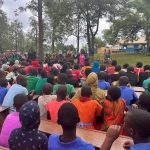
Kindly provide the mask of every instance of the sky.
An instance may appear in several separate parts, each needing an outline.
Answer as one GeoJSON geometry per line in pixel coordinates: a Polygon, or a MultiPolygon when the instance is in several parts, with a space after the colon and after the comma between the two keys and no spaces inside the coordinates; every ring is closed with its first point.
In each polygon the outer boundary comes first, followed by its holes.
{"type": "MultiPolygon", "coordinates": [[[[18,16],[15,16],[14,12],[17,8],[21,6],[25,6],[26,3],[30,2],[30,0],[3,0],[4,2],[3,6],[2,7],[3,11],[7,14],[7,16],[11,21],[17,19],[23,24],[23,29],[26,33],[28,31],[30,27],[29,22],[29,17],[32,15],[30,11],[25,11],[27,12],[22,13],[18,16]]],[[[109,29],[110,25],[111,24],[107,23],[106,19],[101,19],[100,22],[99,30],[97,35],[98,37],[102,37],[102,31],[105,29],[109,29]]],[[[76,48],[76,38],[74,36],[71,36],[67,38],[69,39],[64,43],[69,45],[71,44],[75,46],[76,48]]],[[[80,42],[80,47],[84,46],[86,44],[86,40],[85,39],[81,39],[80,42]]]]}

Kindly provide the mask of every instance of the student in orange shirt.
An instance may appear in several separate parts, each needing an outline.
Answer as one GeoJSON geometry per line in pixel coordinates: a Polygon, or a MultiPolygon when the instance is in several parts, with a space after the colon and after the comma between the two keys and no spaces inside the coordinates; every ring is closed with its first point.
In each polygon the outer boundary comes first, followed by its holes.
{"type": "Polygon", "coordinates": [[[50,121],[51,120],[56,122],[58,118],[58,111],[61,106],[65,103],[69,102],[66,97],[67,95],[67,89],[65,85],[60,85],[57,92],[57,100],[51,101],[50,101],[46,104],[46,108],[49,113],[50,117],[50,121]]]}
{"type": "Polygon", "coordinates": [[[95,129],[96,121],[97,117],[100,117],[101,115],[102,110],[102,106],[99,104],[97,100],[91,100],[90,98],[92,94],[91,89],[89,86],[84,86],[83,88],[82,86],[81,93],[81,98],[79,99],[74,99],[72,103],[75,105],[78,110],[79,115],[80,119],[80,123],[78,123],[78,127],[82,128],[86,128],[95,129]]]}
{"type": "Polygon", "coordinates": [[[111,87],[108,91],[108,94],[107,99],[102,102],[104,114],[103,119],[104,120],[102,125],[100,129],[104,131],[108,131],[106,130],[112,125],[117,125],[122,126],[124,121],[124,112],[128,110],[128,109],[125,102],[121,97],[120,99],[121,93],[121,92],[120,88],[113,86],[115,87],[111,87]]]}

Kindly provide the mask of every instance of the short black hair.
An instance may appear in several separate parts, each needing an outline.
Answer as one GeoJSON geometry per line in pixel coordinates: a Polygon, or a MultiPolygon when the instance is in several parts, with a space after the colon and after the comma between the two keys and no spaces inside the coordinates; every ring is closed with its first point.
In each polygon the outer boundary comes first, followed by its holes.
{"type": "Polygon", "coordinates": [[[85,71],[85,76],[88,77],[88,76],[92,71],[92,69],[91,68],[87,68],[85,71]]]}
{"type": "Polygon", "coordinates": [[[148,111],[140,109],[133,109],[127,113],[128,123],[130,126],[131,127],[135,130],[140,137],[146,139],[144,138],[149,138],[150,132],[150,113],[148,111]]]}
{"type": "Polygon", "coordinates": [[[117,65],[117,61],[116,60],[112,60],[111,64],[112,66],[116,66],[117,65]]]}
{"type": "Polygon", "coordinates": [[[67,92],[67,87],[64,85],[60,85],[58,88],[57,93],[57,97],[58,97],[64,100],[65,98],[66,100],[67,92]]]}
{"type": "Polygon", "coordinates": [[[127,69],[129,67],[129,63],[128,65],[127,63],[123,65],[123,69],[127,69]]]}
{"type": "Polygon", "coordinates": [[[81,90],[81,96],[86,97],[90,97],[92,94],[91,88],[90,87],[86,85],[87,86],[83,86],[81,90]]]}
{"type": "Polygon", "coordinates": [[[58,83],[61,84],[66,84],[67,79],[67,75],[63,73],[60,73],[58,76],[58,83]]]}
{"type": "Polygon", "coordinates": [[[144,71],[149,71],[150,69],[150,65],[145,65],[144,67],[144,71]]]}
{"type": "Polygon", "coordinates": [[[137,62],[136,67],[138,68],[142,68],[143,67],[143,63],[141,62],[137,62]]]}
{"type": "Polygon", "coordinates": [[[102,64],[101,66],[100,64],[100,69],[101,71],[105,71],[106,69],[106,65],[102,64]]]}
{"type": "Polygon", "coordinates": [[[119,72],[119,77],[124,76],[126,76],[127,73],[125,71],[121,70],[119,72]]]}
{"type": "Polygon", "coordinates": [[[126,76],[121,76],[119,79],[119,86],[126,86],[129,82],[129,78],[126,76]]]}
{"type": "Polygon", "coordinates": [[[58,122],[57,120],[58,124],[59,124],[61,125],[63,129],[67,130],[71,130],[75,128],[76,128],[77,123],[80,121],[78,111],[74,104],[68,102],[68,103],[63,104],[60,108],[58,112],[58,122]]]}
{"type": "Polygon", "coordinates": [[[150,112],[150,93],[149,92],[145,92],[141,94],[137,103],[139,108],[146,110],[150,112]]]}
{"type": "Polygon", "coordinates": [[[53,85],[55,84],[54,77],[55,76],[52,75],[48,76],[47,81],[49,83],[53,85]]]}
{"type": "Polygon", "coordinates": [[[27,81],[26,77],[22,76],[24,75],[21,75],[17,76],[16,80],[17,84],[22,85],[24,87],[28,86],[27,85],[27,81]]]}
{"type": "Polygon", "coordinates": [[[30,71],[30,75],[33,76],[37,76],[38,73],[36,68],[31,68],[30,71]]]}
{"type": "Polygon", "coordinates": [[[127,69],[127,72],[134,72],[134,67],[133,66],[129,66],[127,69]]]}
{"type": "Polygon", "coordinates": [[[26,103],[27,101],[28,103],[28,99],[27,95],[23,94],[17,94],[14,98],[14,106],[19,113],[19,111],[22,105],[26,103]]]}
{"type": "Polygon", "coordinates": [[[52,91],[53,87],[50,83],[45,83],[42,88],[42,90],[43,94],[48,95],[50,95],[52,91]]]}
{"type": "Polygon", "coordinates": [[[43,78],[47,78],[47,72],[44,70],[43,69],[40,73],[41,77],[43,78]]]}
{"type": "Polygon", "coordinates": [[[98,74],[99,81],[100,80],[106,80],[107,74],[106,72],[102,71],[98,74]]]}
{"type": "Polygon", "coordinates": [[[56,76],[60,73],[59,72],[55,67],[52,67],[50,73],[51,75],[56,76]]]}
{"type": "Polygon", "coordinates": [[[121,96],[121,91],[119,87],[113,86],[109,88],[108,91],[108,96],[109,96],[111,101],[118,101],[118,100],[121,96]]]}
{"type": "Polygon", "coordinates": [[[118,66],[115,66],[115,71],[118,72],[121,70],[121,66],[120,65],[116,65],[118,66]]]}
{"type": "Polygon", "coordinates": [[[1,87],[5,87],[5,89],[8,85],[8,83],[7,79],[3,78],[1,79],[0,80],[0,85],[1,87]]]}

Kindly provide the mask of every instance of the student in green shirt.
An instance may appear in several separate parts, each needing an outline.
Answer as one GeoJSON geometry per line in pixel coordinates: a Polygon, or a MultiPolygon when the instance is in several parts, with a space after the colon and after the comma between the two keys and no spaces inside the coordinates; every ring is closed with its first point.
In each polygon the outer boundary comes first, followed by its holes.
{"type": "Polygon", "coordinates": [[[41,95],[42,95],[42,88],[45,83],[47,83],[47,74],[45,70],[42,70],[40,73],[41,78],[39,79],[37,83],[35,88],[36,94],[41,95]]]}
{"type": "Polygon", "coordinates": [[[73,85],[69,84],[66,84],[67,77],[66,74],[63,73],[59,74],[58,79],[58,84],[54,85],[53,89],[53,93],[55,96],[60,85],[66,85],[67,89],[67,93],[70,98],[72,98],[73,97],[75,93],[75,89],[73,85]]]}
{"type": "Polygon", "coordinates": [[[33,90],[35,90],[36,85],[39,79],[37,76],[37,70],[35,68],[31,68],[30,73],[29,77],[28,75],[27,78],[27,89],[29,93],[33,90]]]}
{"type": "Polygon", "coordinates": [[[147,93],[148,90],[148,86],[150,83],[150,76],[149,78],[143,81],[143,87],[147,93]]]}

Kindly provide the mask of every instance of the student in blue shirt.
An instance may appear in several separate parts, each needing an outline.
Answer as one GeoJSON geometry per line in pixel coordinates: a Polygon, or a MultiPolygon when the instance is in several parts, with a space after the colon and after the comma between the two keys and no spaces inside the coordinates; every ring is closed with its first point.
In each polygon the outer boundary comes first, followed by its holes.
{"type": "Polygon", "coordinates": [[[107,73],[103,71],[101,71],[98,75],[99,78],[98,87],[103,90],[108,90],[110,87],[110,83],[108,82],[106,82],[107,73]]]}
{"type": "Polygon", "coordinates": [[[8,82],[5,78],[1,78],[3,79],[0,79],[0,105],[2,105],[4,99],[8,91],[7,86],[8,86],[8,82]]]}
{"type": "Polygon", "coordinates": [[[58,134],[52,135],[49,138],[48,146],[48,150],[78,150],[76,149],[83,150],[94,150],[94,147],[90,144],[87,143],[80,138],[76,136],[76,129],[77,123],[81,122],[80,121],[78,111],[76,107],[71,103],[66,103],[62,105],[58,112],[58,119],[57,123],[61,125],[63,130],[63,134],[61,135],[56,135],[58,134]]]}
{"type": "Polygon", "coordinates": [[[138,98],[134,90],[129,87],[128,88],[129,78],[125,76],[122,76],[121,78],[120,76],[119,83],[121,91],[121,98],[122,98],[126,101],[126,105],[129,107],[138,100],[138,98]]]}
{"type": "MultiPolygon", "coordinates": [[[[126,133],[129,136],[133,139],[133,143],[131,142],[126,142],[123,147],[126,149],[131,150],[150,150],[150,138],[149,140],[150,134],[150,114],[148,111],[140,109],[134,109],[132,110],[126,114],[124,122],[124,129],[126,133]]],[[[120,131],[121,127],[117,126],[112,126],[108,129],[107,134],[105,140],[102,146],[101,150],[110,150],[113,143],[119,136],[120,131]]]]}

